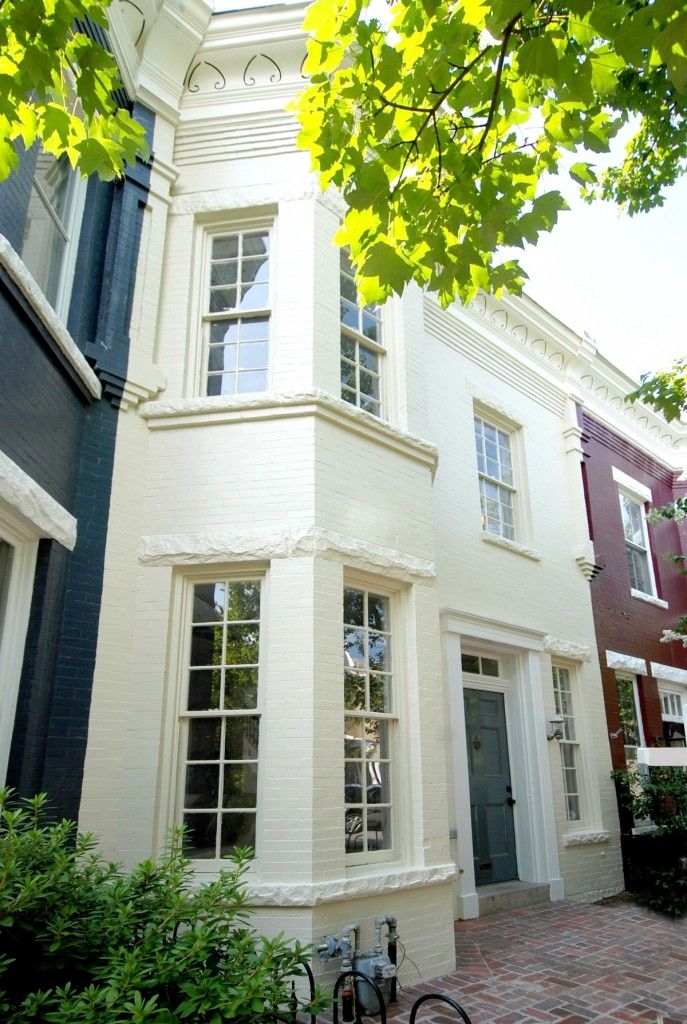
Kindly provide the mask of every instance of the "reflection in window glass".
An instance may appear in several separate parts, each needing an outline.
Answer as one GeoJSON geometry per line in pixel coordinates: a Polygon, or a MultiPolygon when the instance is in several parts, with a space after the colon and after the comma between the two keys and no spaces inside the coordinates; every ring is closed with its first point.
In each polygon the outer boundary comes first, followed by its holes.
{"type": "Polygon", "coordinates": [[[552,669],[555,712],[563,718],[562,737],[559,742],[562,766],[563,782],[567,820],[572,821],[579,821],[581,817],[579,750],[577,739],[570,669],[554,665],[552,669]]]}
{"type": "Polygon", "coordinates": [[[213,395],[245,393],[266,390],[267,383],[270,312],[269,307],[269,232],[263,230],[232,233],[212,238],[210,270],[206,394],[213,395]]]}
{"type": "Polygon", "coordinates": [[[77,227],[74,216],[78,178],[78,172],[72,170],[66,155],[58,159],[40,149],[38,155],[25,226],[22,253],[23,261],[41,288],[48,302],[54,307],[58,304],[69,244],[75,241],[74,234],[77,227]]]}
{"type": "Polygon", "coordinates": [[[236,846],[255,846],[255,821],[257,793],[259,739],[259,716],[257,712],[261,580],[223,580],[194,585],[193,594],[186,708],[181,718],[186,730],[183,822],[185,827],[184,852],[193,859],[215,859],[228,856],[236,846]]]}
{"type": "Polygon", "coordinates": [[[356,588],[345,587],[343,604],[344,702],[346,713],[344,728],[344,755],[345,849],[347,854],[366,854],[392,849],[391,743],[390,732],[393,726],[392,707],[392,645],[388,597],[356,588]]]}
{"type": "Polygon", "coordinates": [[[474,416],[476,452],[480,494],[482,525],[485,532],[511,540],[516,540],[514,503],[515,495],[510,436],[506,432],[479,416],[474,416]]]}
{"type": "Polygon", "coordinates": [[[633,589],[649,594],[653,594],[649,565],[648,543],[645,524],[643,503],[621,491],[619,493],[621,512],[631,583],[633,589]]]}
{"type": "Polygon", "coordinates": [[[377,416],[381,414],[380,378],[381,374],[380,357],[376,350],[364,343],[366,339],[381,345],[381,335],[380,306],[363,306],[356,287],[353,268],[347,250],[341,250],[340,263],[340,315],[342,327],[341,338],[341,395],[344,400],[377,416]]]}
{"type": "Polygon", "coordinates": [[[640,744],[639,718],[635,695],[634,681],[630,678],[617,677],[617,684],[618,704],[620,723],[624,737],[625,755],[627,763],[636,762],[637,758],[637,748],[640,744]]]}

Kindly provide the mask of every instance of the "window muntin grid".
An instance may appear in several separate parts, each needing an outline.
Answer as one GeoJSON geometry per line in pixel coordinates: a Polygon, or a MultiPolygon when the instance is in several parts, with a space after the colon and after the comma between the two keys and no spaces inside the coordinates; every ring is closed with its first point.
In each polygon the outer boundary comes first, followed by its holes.
{"type": "Polygon", "coordinates": [[[648,543],[645,525],[643,503],[620,490],[619,494],[622,522],[632,588],[645,594],[653,594],[649,561],[648,543]]]}
{"type": "Polygon", "coordinates": [[[261,581],[257,579],[225,580],[194,584],[185,706],[181,716],[183,746],[185,750],[182,810],[185,829],[184,853],[194,859],[217,859],[229,855],[236,846],[255,846],[259,740],[258,695],[261,581]]]}
{"type": "Polygon", "coordinates": [[[267,229],[241,231],[212,237],[211,243],[208,303],[206,316],[207,352],[206,393],[212,395],[244,393],[262,391],[267,387],[270,318],[269,273],[270,237],[267,229]]]}
{"type": "Polygon", "coordinates": [[[57,159],[41,148],[38,154],[25,225],[21,258],[40,286],[47,300],[54,309],[61,304],[60,298],[68,261],[68,252],[74,241],[80,219],[76,212],[78,184],[78,173],[72,169],[66,156],[57,159]]]}
{"type": "Polygon", "coordinates": [[[681,721],[683,717],[682,712],[682,700],[679,693],[672,691],[659,691],[662,713],[662,718],[669,720],[677,720],[681,721]]]}
{"type": "Polygon", "coordinates": [[[393,846],[391,773],[393,733],[396,717],[393,713],[392,650],[389,597],[353,587],[344,587],[343,603],[344,702],[345,710],[344,735],[344,784],[345,828],[344,841],[346,854],[367,859],[374,854],[391,852],[393,846]]]}
{"type": "Polygon", "coordinates": [[[566,816],[569,821],[581,821],[581,804],[579,754],[574,713],[571,674],[569,669],[559,666],[553,666],[552,671],[555,711],[564,719],[561,727],[563,735],[559,741],[566,811],[566,816]]]}
{"type": "Polygon", "coordinates": [[[477,674],[489,677],[498,677],[500,673],[499,670],[499,662],[497,659],[464,653],[461,654],[462,671],[471,674],[477,674]]]}
{"type": "Polygon", "coordinates": [[[476,454],[479,480],[481,512],[483,529],[487,532],[511,540],[516,540],[514,499],[515,493],[510,435],[503,430],[479,416],[474,416],[476,454]]]}
{"type": "Polygon", "coordinates": [[[641,739],[638,710],[636,701],[634,681],[630,678],[617,677],[616,681],[620,724],[624,738],[625,760],[629,764],[637,761],[637,748],[640,744],[641,739]]]}
{"type": "Polygon", "coordinates": [[[377,416],[381,413],[380,377],[381,371],[379,351],[373,346],[381,346],[381,310],[379,306],[362,304],[355,282],[353,267],[348,252],[341,249],[340,260],[340,306],[341,334],[341,395],[344,400],[377,416]],[[365,345],[366,339],[374,345],[365,345]]]}
{"type": "Polygon", "coordinates": [[[683,748],[687,745],[685,737],[686,733],[682,704],[682,694],[671,690],[659,689],[659,695],[661,707],[663,726],[663,738],[666,745],[670,747],[678,747],[683,748]]]}

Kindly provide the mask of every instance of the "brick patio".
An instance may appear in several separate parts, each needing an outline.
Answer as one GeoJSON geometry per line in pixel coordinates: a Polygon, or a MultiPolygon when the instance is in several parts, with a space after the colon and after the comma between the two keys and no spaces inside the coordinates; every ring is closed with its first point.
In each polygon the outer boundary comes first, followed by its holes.
{"type": "MultiPolygon", "coordinates": [[[[553,1024],[656,1024],[684,1024],[687,1020],[687,921],[677,923],[628,902],[585,906],[564,902],[499,913],[479,920],[456,924],[457,973],[403,991],[393,1024],[405,1024],[412,1001],[424,992],[439,991],[458,1000],[474,1024],[522,1024],[546,1022],[553,1024]]],[[[430,1004],[418,1015],[418,1024],[454,1024],[456,1016],[444,1012],[439,1004],[430,1004]]],[[[413,984],[414,968],[406,962],[399,975],[404,986],[413,984]]]]}

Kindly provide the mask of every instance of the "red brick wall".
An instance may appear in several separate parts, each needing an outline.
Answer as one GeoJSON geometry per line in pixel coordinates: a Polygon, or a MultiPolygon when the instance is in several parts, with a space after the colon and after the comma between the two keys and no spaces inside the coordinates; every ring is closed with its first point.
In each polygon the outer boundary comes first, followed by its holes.
{"type": "MultiPolygon", "coordinates": [[[[684,485],[677,485],[673,472],[624,440],[579,409],[579,421],[584,433],[583,442],[588,505],[596,559],[601,569],[590,585],[609,732],[620,729],[617,700],[615,671],[606,667],[606,649],[641,659],[651,662],[687,669],[687,650],[679,643],[664,644],[659,642],[663,630],[671,628],[682,615],[687,614],[687,581],[665,557],[666,553],[687,551],[684,525],[667,522],[648,527],[658,596],[669,603],[669,610],[653,606],[631,596],[631,585],[622,526],[617,484],[613,479],[613,466],[652,490],[654,505],[666,504],[684,490],[684,485]]],[[[651,745],[654,737],[662,735],[662,722],[656,681],[649,676],[639,678],[639,695],[646,742],[651,745]]],[[[614,768],[625,767],[623,739],[622,735],[610,741],[614,768]]]]}

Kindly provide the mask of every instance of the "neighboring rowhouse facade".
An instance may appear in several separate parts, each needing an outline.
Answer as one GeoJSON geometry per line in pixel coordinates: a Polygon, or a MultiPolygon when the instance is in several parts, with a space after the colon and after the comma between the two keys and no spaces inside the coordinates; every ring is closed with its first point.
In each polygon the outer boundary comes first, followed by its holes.
{"type": "MultiPolygon", "coordinates": [[[[653,436],[642,445],[636,431],[628,430],[622,422],[600,418],[592,411],[580,410],[589,519],[599,571],[590,585],[614,769],[622,770],[640,763],[687,763],[685,748],[685,700],[687,696],[687,653],[680,642],[662,642],[664,636],[687,611],[687,589],[684,577],[669,555],[685,555],[685,527],[669,520],[650,525],[645,515],[649,507],[669,504],[685,493],[684,468],[684,427],[654,426],[653,436]]],[[[626,820],[622,831],[630,833],[633,822],[626,820]]]]}
{"type": "Polygon", "coordinates": [[[37,146],[21,155],[19,167],[0,188],[0,780],[26,795],[48,791],[51,810],[59,816],[78,817],[102,587],[102,572],[118,411],[125,399],[129,340],[128,327],[147,170],[142,164],[129,170],[124,181],[115,185],[80,179],[64,159],[57,161],[37,146]]]}
{"type": "MultiPolygon", "coordinates": [[[[101,834],[107,853],[128,863],[161,850],[172,825],[187,825],[186,849],[201,877],[212,877],[235,844],[256,847],[250,879],[258,926],[311,941],[358,921],[367,948],[376,914],[395,913],[410,955],[426,979],[453,969],[453,917],[476,917],[507,889],[547,898],[593,899],[622,889],[619,830],[589,583],[599,562],[588,528],[582,470],[584,433],[577,409],[631,433],[638,447],[664,448],[659,419],[622,403],[630,384],[581,339],[532,302],[481,298],[469,309],[444,310],[414,287],[379,310],[360,305],[346,257],[330,242],[342,211],[336,195],[320,196],[284,105],[302,83],[302,4],[212,16],[203,0],[183,5],[150,0],[130,22],[113,7],[113,35],[130,91],[155,111],[154,153],[138,262],[127,389],[141,399],[119,417],[81,824],[101,834]]],[[[679,431],[663,431],[672,446],[683,442],[679,431]]]]}

